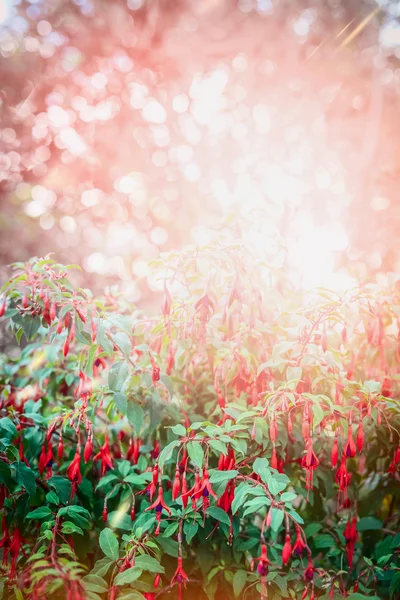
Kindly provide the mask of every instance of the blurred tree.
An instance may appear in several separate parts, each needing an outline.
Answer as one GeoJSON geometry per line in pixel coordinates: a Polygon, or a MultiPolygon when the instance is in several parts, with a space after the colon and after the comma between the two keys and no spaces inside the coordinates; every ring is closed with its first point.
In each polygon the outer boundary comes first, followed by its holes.
{"type": "Polygon", "coordinates": [[[2,264],[54,251],[60,261],[83,263],[94,279],[82,282],[96,289],[119,282],[133,301],[147,299],[144,263],[162,251],[196,239],[200,228],[216,227],[220,216],[236,219],[238,230],[274,223],[273,234],[286,240],[301,233],[303,220],[311,214],[315,227],[331,222],[344,228],[348,239],[338,256],[347,265],[362,263],[365,273],[399,268],[398,240],[400,214],[396,204],[396,185],[399,177],[400,129],[398,93],[400,89],[398,3],[355,0],[306,2],[289,0],[182,0],[171,3],[167,0],[73,0],[50,1],[7,3],[0,36],[2,94],[0,176],[2,206],[0,249],[2,264]]]}

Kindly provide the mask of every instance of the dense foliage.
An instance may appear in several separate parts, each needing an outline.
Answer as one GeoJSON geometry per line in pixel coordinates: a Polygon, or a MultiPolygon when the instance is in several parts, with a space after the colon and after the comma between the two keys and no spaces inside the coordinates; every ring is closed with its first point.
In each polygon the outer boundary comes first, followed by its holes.
{"type": "Polygon", "coordinates": [[[3,288],[0,313],[21,347],[1,359],[0,482],[3,598],[105,599],[212,598],[394,598],[400,594],[399,521],[400,412],[398,402],[400,290],[395,282],[360,287],[340,296],[326,289],[304,296],[238,246],[219,244],[163,257],[154,266],[165,281],[163,306],[159,318],[143,315],[113,290],[101,299],[73,285],[73,265],[64,267],[47,258],[14,265],[15,273],[3,288]]]}

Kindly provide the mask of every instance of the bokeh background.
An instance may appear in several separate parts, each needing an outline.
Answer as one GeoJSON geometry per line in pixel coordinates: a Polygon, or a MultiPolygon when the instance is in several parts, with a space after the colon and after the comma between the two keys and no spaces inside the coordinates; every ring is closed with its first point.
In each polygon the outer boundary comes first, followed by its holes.
{"type": "Polygon", "coordinates": [[[392,0],[53,0],[0,0],[0,265],[0,279],[8,276],[7,264],[52,252],[58,261],[82,265],[81,284],[98,291],[115,284],[138,305],[151,304],[161,283],[151,279],[146,264],[163,252],[228,236],[254,246],[275,268],[289,270],[303,286],[338,286],[400,269],[400,2],[392,0]]]}

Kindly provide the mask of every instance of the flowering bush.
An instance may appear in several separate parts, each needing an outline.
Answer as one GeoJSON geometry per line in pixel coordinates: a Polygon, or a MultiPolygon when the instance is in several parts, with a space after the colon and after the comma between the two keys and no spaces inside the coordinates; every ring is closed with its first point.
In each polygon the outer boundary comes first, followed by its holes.
{"type": "Polygon", "coordinates": [[[381,289],[371,284],[341,296],[324,289],[307,296],[291,289],[284,276],[251,258],[243,248],[227,245],[185,249],[154,264],[165,284],[161,316],[145,316],[111,289],[103,298],[93,298],[88,290],[75,289],[69,275],[73,265],[65,267],[48,258],[14,265],[15,273],[3,287],[0,314],[21,348],[1,360],[0,474],[1,536],[3,597],[12,599],[65,598],[73,600],[180,598],[349,598],[353,600],[400,597],[399,407],[398,403],[400,290],[393,282],[381,289]]]}

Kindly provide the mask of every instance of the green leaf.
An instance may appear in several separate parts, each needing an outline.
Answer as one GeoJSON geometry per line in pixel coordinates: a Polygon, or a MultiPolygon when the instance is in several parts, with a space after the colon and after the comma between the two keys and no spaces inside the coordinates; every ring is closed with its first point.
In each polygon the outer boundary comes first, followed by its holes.
{"type": "Polygon", "coordinates": [[[62,503],[68,503],[71,493],[71,482],[67,479],[61,476],[55,475],[48,480],[49,485],[54,488],[59,498],[62,503]]]}
{"type": "Polygon", "coordinates": [[[183,425],[179,424],[178,424],[172,427],[171,426],[171,431],[175,434],[179,436],[185,436],[187,432],[186,433],[186,429],[183,425]]]}
{"type": "Polygon", "coordinates": [[[49,508],[44,506],[45,507],[40,507],[28,513],[26,516],[27,519],[40,519],[45,518],[52,514],[49,508]]]}
{"type": "Polygon", "coordinates": [[[126,416],[127,412],[128,403],[126,395],[120,392],[114,392],[114,394],[113,398],[116,406],[120,413],[124,416],[126,416]]]}
{"type": "Polygon", "coordinates": [[[234,498],[232,504],[231,510],[233,515],[236,514],[236,513],[238,509],[242,504],[246,495],[251,491],[254,486],[252,486],[246,483],[241,483],[235,490],[234,498]]]}
{"type": "Polygon", "coordinates": [[[280,492],[282,492],[287,486],[287,484],[277,480],[276,476],[272,476],[268,481],[268,488],[271,494],[275,496],[280,492]]]}
{"type": "Polygon", "coordinates": [[[97,340],[98,342],[106,353],[107,355],[111,356],[113,352],[113,346],[112,342],[108,339],[105,333],[105,327],[103,321],[99,318],[98,323],[97,340]]]}
{"type": "Polygon", "coordinates": [[[77,525],[76,524],[71,522],[72,521],[67,521],[62,524],[62,532],[66,534],[70,534],[75,533],[82,535],[84,535],[84,533],[82,529],[77,525]]]}
{"type": "Polygon", "coordinates": [[[175,534],[178,529],[179,525],[179,523],[178,522],[174,522],[169,524],[162,534],[163,537],[166,538],[170,537],[175,534]]]}
{"type": "Polygon", "coordinates": [[[144,412],[141,406],[132,400],[128,400],[127,413],[128,422],[132,425],[136,434],[139,435],[140,431],[142,428],[144,420],[144,412]]]}
{"type": "Polygon", "coordinates": [[[382,521],[374,517],[362,517],[357,524],[357,530],[363,532],[361,531],[376,530],[381,530],[383,525],[382,521]]]}
{"type": "Polygon", "coordinates": [[[4,484],[9,488],[11,485],[11,470],[8,464],[4,462],[4,461],[0,459],[0,482],[4,484]]]}
{"type": "Polygon", "coordinates": [[[93,373],[93,366],[98,348],[97,344],[92,344],[89,349],[88,354],[87,363],[86,361],[85,371],[88,376],[91,377],[93,373]]]}
{"type": "Polygon", "coordinates": [[[183,528],[186,539],[187,544],[190,544],[192,539],[194,538],[198,531],[199,526],[197,522],[191,519],[190,521],[186,521],[183,528]]]}
{"type": "Polygon", "coordinates": [[[134,582],[140,577],[142,573],[142,569],[135,565],[135,566],[128,569],[117,575],[114,580],[114,585],[121,586],[126,585],[134,582]]]}
{"type": "Polygon", "coordinates": [[[216,484],[224,482],[233,479],[238,475],[239,471],[235,470],[220,471],[216,470],[211,474],[210,479],[211,484],[216,484]]]}
{"type": "Polygon", "coordinates": [[[100,547],[106,556],[111,559],[117,560],[119,556],[119,546],[118,541],[115,535],[111,529],[106,528],[101,531],[99,538],[100,547]]]}
{"type": "Polygon", "coordinates": [[[280,509],[278,509],[274,507],[273,509],[272,507],[272,521],[271,526],[272,530],[277,531],[281,525],[283,521],[284,517],[284,511],[280,509]]]}
{"type": "Polygon", "coordinates": [[[2,437],[6,437],[10,439],[11,439],[15,438],[17,434],[17,430],[16,427],[12,421],[7,417],[5,417],[0,419],[0,436],[2,437]]]}
{"type": "Polygon", "coordinates": [[[155,558],[150,556],[146,554],[137,555],[135,559],[135,567],[138,567],[143,570],[148,571],[152,573],[163,573],[166,571],[155,558]]]}
{"type": "Polygon", "coordinates": [[[194,465],[198,467],[198,468],[202,468],[204,457],[204,452],[202,447],[200,443],[196,442],[189,442],[186,446],[188,454],[194,465]]]}
{"type": "Polygon", "coordinates": [[[227,447],[225,443],[219,440],[209,440],[209,445],[216,451],[224,455],[228,454],[227,453],[227,447]]]}
{"type": "Polygon", "coordinates": [[[320,424],[324,417],[324,412],[321,406],[318,402],[314,402],[312,405],[312,410],[314,419],[313,420],[313,426],[314,428],[318,426],[320,424]]]}
{"type": "Polygon", "coordinates": [[[356,592],[358,593],[351,593],[351,594],[347,596],[347,600],[379,600],[381,599],[377,596],[369,596],[356,592]]]}
{"type": "Polygon", "coordinates": [[[34,472],[22,462],[18,463],[13,463],[12,465],[16,470],[18,482],[25,488],[28,494],[33,496],[36,492],[36,478],[34,472]]]}
{"type": "Polygon", "coordinates": [[[234,594],[236,598],[240,596],[240,595],[243,590],[247,580],[247,572],[244,570],[239,570],[234,574],[233,581],[233,588],[234,594]]]}
{"type": "Polygon", "coordinates": [[[82,582],[83,582],[86,590],[102,594],[106,592],[108,588],[108,586],[104,579],[97,575],[89,574],[82,578],[82,582]]]}
{"type": "Polygon", "coordinates": [[[118,480],[118,477],[114,474],[110,474],[101,478],[96,488],[97,489],[99,489],[105,486],[110,483],[114,482],[118,480]]]}
{"type": "Polygon", "coordinates": [[[269,461],[265,458],[256,458],[253,464],[253,470],[256,474],[260,475],[262,471],[268,468],[269,466],[269,461]]]}
{"type": "Polygon", "coordinates": [[[175,440],[171,442],[161,451],[158,460],[159,467],[162,472],[164,465],[164,464],[172,455],[173,451],[178,444],[179,444],[179,440],[175,440]]]}
{"type": "Polygon", "coordinates": [[[113,338],[114,342],[122,351],[125,357],[125,358],[129,358],[132,348],[131,340],[130,339],[126,333],[122,332],[119,332],[115,334],[114,333],[113,338]]]}
{"type": "Polygon", "coordinates": [[[212,506],[207,509],[206,514],[217,520],[230,526],[230,519],[226,512],[220,508],[218,507],[212,506]]]}
{"type": "Polygon", "coordinates": [[[295,493],[291,492],[285,492],[281,494],[280,500],[283,502],[291,502],[296,499],[297,495],[295,493]]]}

